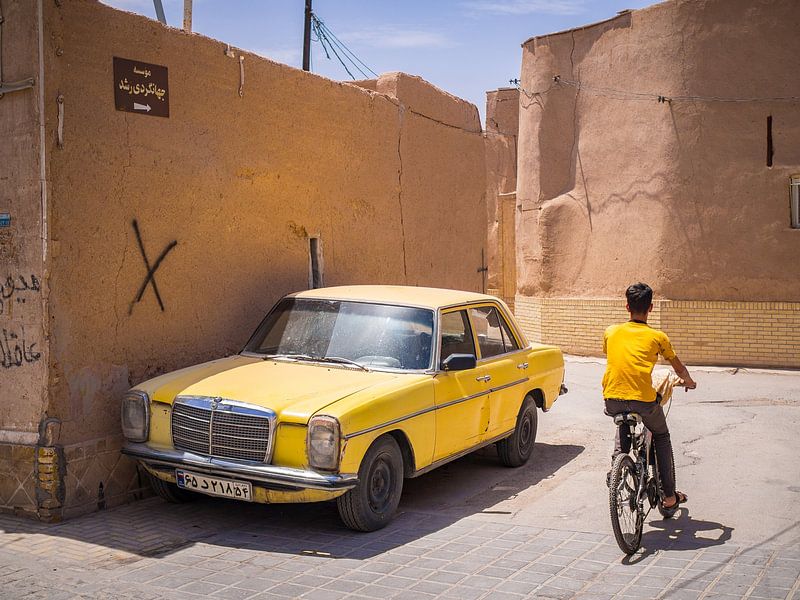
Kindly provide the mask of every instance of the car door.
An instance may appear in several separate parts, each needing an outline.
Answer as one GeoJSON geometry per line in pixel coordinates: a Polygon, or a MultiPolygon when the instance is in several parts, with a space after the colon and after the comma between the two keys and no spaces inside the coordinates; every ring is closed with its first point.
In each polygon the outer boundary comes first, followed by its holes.
{"type": "MultiPolygon", "coordinates": [[[[436,435],[434,455],[434,462],[469,449],[480,442],[489,424],[488,395],[489,386],[484,368],[476,368],[459,371],[440,371],[434,378],[434,389],[436,409],[436,435]]],[[[466,308],[446,310],[440,314],[439,331],[439,365],[452,354],[469,354],[476,355],[475,341],[466,308]]]]}
{"type": "Polygon", "coordinates": [[[479,358],[478,365],[483,371],[488,380],[490,391],[488,399],[489,419],[487,430],[484,435],[484,439],[490,439],[509,431],[514,428],[518,411],[527,389],[524,384],[528,381],[526,355],[508,322],[499,307],[493,304],[488,303],[469,308],[469,316],[478,342],[479,358]]]}

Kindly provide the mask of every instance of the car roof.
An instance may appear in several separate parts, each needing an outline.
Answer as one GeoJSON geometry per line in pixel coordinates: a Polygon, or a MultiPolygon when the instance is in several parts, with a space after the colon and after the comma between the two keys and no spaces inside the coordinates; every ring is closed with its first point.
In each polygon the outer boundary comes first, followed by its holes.
{"type": "Polygon", "coordinates": [[[311,298],[345,300],[352,300],[424,307],[434,309],[458,304],[467,303],[492,301],[496,302],[497,298],[487,295],[473,292],[436,288],[409,286],[385,285],[351,285],[313,289],[289,295],[300,298],[311,298]]]}

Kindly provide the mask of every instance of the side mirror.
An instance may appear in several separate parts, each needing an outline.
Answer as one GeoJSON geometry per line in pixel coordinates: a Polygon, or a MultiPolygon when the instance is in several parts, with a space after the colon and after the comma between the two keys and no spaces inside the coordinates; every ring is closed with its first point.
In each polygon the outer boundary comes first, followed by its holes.
{"type": "Polygon", "coordinates": [[[477,361],[476,356],[472,354],[450,354],[441,364],[441,368],[445,371],[456,371],[474,369],[477,361]]]}

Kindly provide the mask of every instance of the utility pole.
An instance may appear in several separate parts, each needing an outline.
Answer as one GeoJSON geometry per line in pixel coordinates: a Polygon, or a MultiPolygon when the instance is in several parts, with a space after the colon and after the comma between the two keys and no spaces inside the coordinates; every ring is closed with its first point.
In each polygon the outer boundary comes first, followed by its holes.
{"type": "Polygon", "coordinates": [[[312,12],[312,0],[305,0],[305,14],[304,33],[303,48],[302,69],[305,71],[310,71],[311,22],[312,12]]]}

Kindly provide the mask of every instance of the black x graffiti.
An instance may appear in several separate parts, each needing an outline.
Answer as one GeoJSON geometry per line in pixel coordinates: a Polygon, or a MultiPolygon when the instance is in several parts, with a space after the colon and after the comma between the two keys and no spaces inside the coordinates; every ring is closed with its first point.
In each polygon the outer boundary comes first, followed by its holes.
{"type": "Polygon", "coordinates": [[[168,244],[158,257],[153,265],[151,266],[145,250],[137,220],[133,219],[132,225],[135,232],[139,248],[144,262],[147,269],[147,274],[138,291],[136,298],[131,304],[129,310],[130,315],[133,309],[133,305],[140,301],[148,285],[152,286],[154,292],[162,313],[165,309],[154,276],[154,274],[168,253],[177,245],[177,241],[174,240],[168,244]]]}

